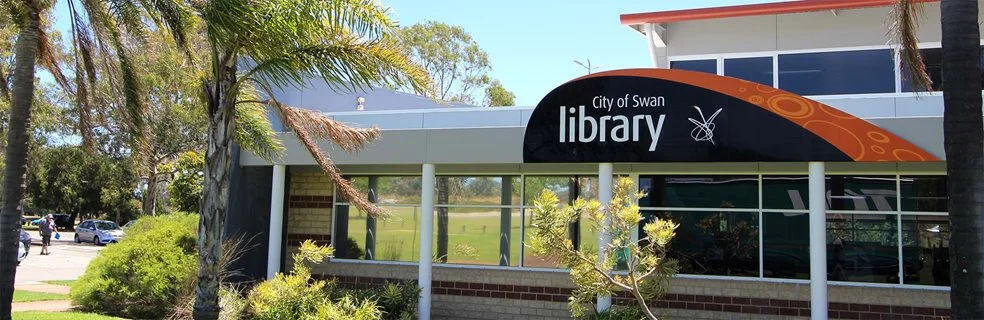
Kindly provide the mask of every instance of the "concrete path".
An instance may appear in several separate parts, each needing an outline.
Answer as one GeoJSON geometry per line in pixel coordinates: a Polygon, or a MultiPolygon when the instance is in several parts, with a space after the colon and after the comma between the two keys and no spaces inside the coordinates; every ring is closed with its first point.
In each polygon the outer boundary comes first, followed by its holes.
{"type": "Polygon", "coordinates": [[[24,302],[12,303],[12,312],[23,311],[44,311],[55,312],[72,311],[71,301],[67,300],[52,300],[50,301],[44,301],[24,302]]]}
{"type": "Polygon", "coordinates": [[[15,284],[15,290],[38,292],[58,294],[63,294],[67,295],[70,291],[70,287],[66,286],[49,284],[43,283],[28,283],[24,284],[15,284]]]}

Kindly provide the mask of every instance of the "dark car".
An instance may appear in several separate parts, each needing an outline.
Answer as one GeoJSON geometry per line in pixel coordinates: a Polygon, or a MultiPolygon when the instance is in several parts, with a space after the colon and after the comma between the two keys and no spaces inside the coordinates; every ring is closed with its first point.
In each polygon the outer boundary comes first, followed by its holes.
{"type": "Polygon", "coordinates": [[[53,218],[56,226],[60,229],[74,229],[74,224],[69,214],[53,214],[53,218]]]}

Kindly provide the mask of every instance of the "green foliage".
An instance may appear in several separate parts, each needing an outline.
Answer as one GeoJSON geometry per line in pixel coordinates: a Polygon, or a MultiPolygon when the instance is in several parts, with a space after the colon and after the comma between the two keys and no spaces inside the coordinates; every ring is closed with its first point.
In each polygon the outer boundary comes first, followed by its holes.
{"type": "Polygon", "coordinates": [[[474,98],[474,91],[477,89],[484,94],[487,105],[512,105],[511,94],[498,82],[489,77],[490,65],[488,55],[462,27],[435,21],[427,21],[400,29],[400,40],[412,50],[414,60],[424,67],[434,81],[436,96],[441,100],[476,105],[483,100],[474,98]]]}
{"type": "Polygon", "coordinates": [[[328,290],[330,284],[323,280],[312,280],[309,263],[317,264],[332,255],[334,250],[329,246],[317,246],[311,239],[302,243],[297,253],[293,255],[294,266],[290,274],[278,273],[274,279],[267,280],[254,287],[247,296],[246,317],[259,320],[300,319],[380,319],[381,312],[373,301],[367,299],[359,300],[349,296],[344,296],[336,302],[332,300],[328,290]]]}
{"type": "Polygon", "coordinates": [[[398,282],[387,282],[383,287],[355,290],[344,290],[336,291],[336,300],[349,296],[358,300],[370,300],[375,302],[382,312],[382,319],[387,320],[405,320],[416,319],[417,306],[421,291],[415,281],[402,281],[398,282]]]}
{"type": "Polygon", "coordinates": [[[515,106],[515,95],[504,87],[499,80],[493,80],[485,90],[486,96],[485,105],[490,107],[509,106],[515,106]]]}
{"type": "Polygon", "coordinates": [[[122,221],[133,217],[140,211],[134,202],[136,198],[133,188],[137,183],[138,179],[132,159],[128,157],[114,157],[101,154],[87,154],[78,146],[59,146],[40,150],[32,155],[32,167],[27,176],[27,194],[35,207],[67,213],[82,213],[90,217],[104,216],[112,218],[120,217],[122,221]]]}
{"type": "MultiPolygon", "coordinates": [[[[344,251],[346,253],[343,255],[337,255],[336,258],[347,259],[362,259],[365,253],[363,249],[359,247],[358,243],[354,238],[348,237],[341,245],[346,247],[344,251]]],[[[342,249],[337,251],[343,251],[342,249]]]]}
{"type": "Polygon", "coordinates": [[[174,214],[161,216],[141,218],[127,230],[127,236],[119,243],[105,248],[88,266],[84,274],[73,286],[69,295],[73,304],[83,311],[98,312],[128,318],[162,318],[167,312],[169,307],[175,304],[179,294],[191,286],[195,278],[197,267],[196,241],[198,217],[193,214],[174,214]]]}
{"type": "Polygon", "coordinates": [[[585,309],[584,305],[592,302],[593,298],[599,295],[613,296],[618,290],[630,291],[648,318],[655,319],[644,302],[664,294],[670,278],[677,270],[676,262],[668,256],[670,243],[678,226],[671,221],[659,219],[644,224],[642,238],[634,242],[631,237],[632,231],[644,220],[635,201],[644,194],[637,192],[631,179],[622,177],[615,182],[612,199],[607,206],[596,200],[587,201],[582,198],[576,199],[572,205],[561,207],[557,196],[546,188],[534,202],[530,247],[535,255],[560,258],[561,263],[569,267],[571,278],[577,288],[572,293],[569,305],[574,316],[583,316],[585,309]],[[597,254],[589,254],[574,247],[567,235],[568,225],[580,217],[588,217],[580,222],[610,236],[610,244],[599,249],[605,259],[598,259],[597,254]]]}
{"type": "Polygon", "coordinates": [[[582,317],[583,320],[635,320],[646,319],[647,317],[646,313],[642,311],[642,309],[638,307],[613,307],[609,310],[598,313],[590,313],[582,317]]]}
{"type": "Polygon", "coordinates": [[[175,176],[169,187],[170,201],[173,208],[180,211],[195,212],[200,212],[200,205],[204,189],[204,174],[205,164],[204,153],[199,151],[190,151],[180,154],[174,164],[174,168],[175,176]]]}

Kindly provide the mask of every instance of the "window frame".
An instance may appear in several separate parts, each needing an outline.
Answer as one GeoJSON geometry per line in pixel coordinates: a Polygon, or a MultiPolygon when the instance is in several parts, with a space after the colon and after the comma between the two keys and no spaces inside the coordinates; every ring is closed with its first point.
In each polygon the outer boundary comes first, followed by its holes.
{"type": "MultiPolygon", "coordinates": [[[[778,56],[785,54],[843,52],[888,49],[893,51],[894,61],[894,66],[893,70],[895,87],[894,92],[886,93],[835,94],[821,95],[803,95],[808,98],[821,97],[826,99],[851,98],[911,97],[920,96],[942,96],[942,91],[918,92],[906,92],[902,90],[902,73],[899,67],[899,51],[897,47],[892,45],[874,45],[870,46],[852,46],[806,49],[784,50],[773,50],[727,53],[683,55],[667,55],[667,69],[675,61],[711,60],[717,60],[717,75],[724,76],[724,60],[736,58],[773,57],[773,88],[779,88],[778,56]]],[[[941,42],[918,42],[919,49],[938,49],[942,47],[941,42]]],[[[984,47],[984,39],[980,39],[980,45],[984,47]]]]}

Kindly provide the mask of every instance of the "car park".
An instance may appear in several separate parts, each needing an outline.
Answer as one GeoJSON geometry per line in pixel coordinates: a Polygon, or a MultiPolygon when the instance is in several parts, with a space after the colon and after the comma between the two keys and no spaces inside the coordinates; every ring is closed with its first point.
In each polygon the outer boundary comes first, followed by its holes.
{"type": "Polygon", "coordinates": [[[118,242],[126,235],[123,230],[119,225],[112,221],[104,220],[85,220],[77,226],[74,240],[76,243],[87,242],[91,242],[97,245],[101,245],[118,242]]]}

